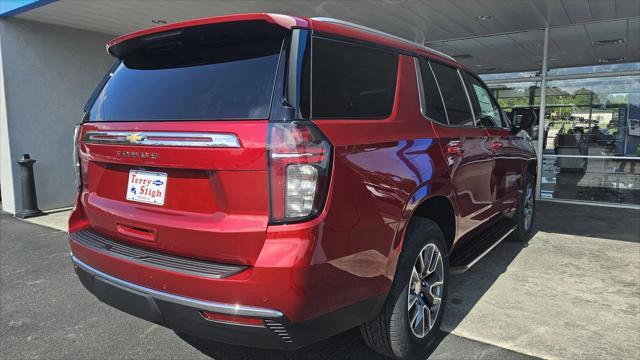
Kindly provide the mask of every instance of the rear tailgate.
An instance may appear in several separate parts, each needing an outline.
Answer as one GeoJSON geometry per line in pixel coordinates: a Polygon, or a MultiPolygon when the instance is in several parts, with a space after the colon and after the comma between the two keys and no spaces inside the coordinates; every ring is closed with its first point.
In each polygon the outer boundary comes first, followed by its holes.
{"type": "Polygon", "coordinates": [[[93,229],[116,240],[159,251],[192,258],[234,264],[253,265],[263,244],[269,219],[266,143],[270,112],[283,46],[289,31],[261,15],[252,20],[225,22],[174,28],[138,36],[126,36],[110,44],[109,51],[120,59],[87,104],[85,121],[81,128],[79,151],[84,178],[81,200],[88,222],[93,229]]]}
{"type": "Polygon", "coordinates": [[[136,122],[90,123],[82,125],[79,152],[84,175],[84,188],[81,199],[88,221],[94,229],[117,240],[160,251],[194,258],[249,265],[254,262],[262,246],[268,221],[268,207],[266,149],[267,120],[245,120],[239,121],[136,122]],[[162,205],[128,199],[126,194],[131,193],[130,172],[145,171],[167,174],[162,205]],[[221,136],[226,139],[237,138],[237,147],[229,144],[212,147],[201,138],[221,136]],[[139,141],[139,145],[128,144],[130,140],[139,141]]]}

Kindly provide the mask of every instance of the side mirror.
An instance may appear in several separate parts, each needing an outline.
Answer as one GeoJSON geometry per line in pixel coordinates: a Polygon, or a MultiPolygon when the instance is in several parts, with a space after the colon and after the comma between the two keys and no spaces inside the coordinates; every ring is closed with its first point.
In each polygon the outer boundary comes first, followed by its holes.
{"type": "Polygon", "coordinates": [[[479,122],[482,126],[487,127],[494,127],[499,126],[498,123],[493,116],[489,115],[481,115],[479,119],[479,122]]]}
{"type": "Polygon", "coordinates": [[[523,108],[519,109],[514,109],[511,116],[512,120],[512,132],[517,133],[522,130],[529,132],[538,122],[538,116],[535,110],[530,108],[523,108]]]}

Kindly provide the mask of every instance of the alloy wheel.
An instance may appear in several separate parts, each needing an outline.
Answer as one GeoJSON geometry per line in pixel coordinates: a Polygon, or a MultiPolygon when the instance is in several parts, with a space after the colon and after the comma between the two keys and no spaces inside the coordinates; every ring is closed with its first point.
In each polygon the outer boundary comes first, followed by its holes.
{"type": "Polygon", "coordinates": [[[441,305],[444,281],[444,268],[442,254],[435,244],[427,244],[419,253],[416,259],[412,271],[408,291],[408,305],[409,325],[413,334],[419,338],[423,338],[434,327],[441,305]]]}
{"type": "Polygon", "coordinates": [[[525,232],[529,231],[532,225],[533,219],[534,206],[533,189],[532,185],[528,183],[526,190],[524,202],[523,217],[524,225],[523,223],[525,232]]]}

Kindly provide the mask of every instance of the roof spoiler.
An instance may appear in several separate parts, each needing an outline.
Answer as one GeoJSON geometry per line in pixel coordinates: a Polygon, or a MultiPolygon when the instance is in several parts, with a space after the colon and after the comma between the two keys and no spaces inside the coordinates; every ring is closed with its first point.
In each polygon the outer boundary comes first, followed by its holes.
{"type": "Polygon", "coordinates": [[[173,36],[180,34],[182,29],[198,26],[230,22],[253,21],[264,21],[284,28],[289,30],[293,28],[308,28],[309,26],[307,19],[285,15],[264,13],[256,13],[254,14],[247,14],[231,15],[198,19],[183,21],[145,29],[133,32],[116,38],[110,41],[106,44],[106,48],[109,53],[116,57],[121,58],[125,47],[123,45],[130,40],[145,37],[152,39],[156,39],[173,36]]]}

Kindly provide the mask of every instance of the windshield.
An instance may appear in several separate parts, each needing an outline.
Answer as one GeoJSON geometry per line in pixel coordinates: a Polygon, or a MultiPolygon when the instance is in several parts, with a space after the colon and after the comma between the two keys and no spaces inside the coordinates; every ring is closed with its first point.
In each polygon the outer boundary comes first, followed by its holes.
{"type": "Polygon", "coordinates": [[[150,121],[175,120],[268,119],[278,62],[285,34],[284,30],[261,21],[252,21],[202,26],[163,33],[137,39],[125,49],[119,49],[122,53],[122,60],[109,75],[108,80],[95,98],[89,112],[89,121],[150,121]]]}

